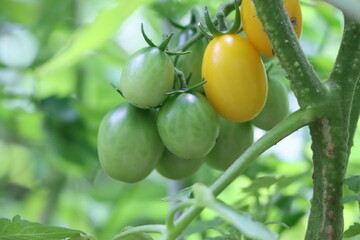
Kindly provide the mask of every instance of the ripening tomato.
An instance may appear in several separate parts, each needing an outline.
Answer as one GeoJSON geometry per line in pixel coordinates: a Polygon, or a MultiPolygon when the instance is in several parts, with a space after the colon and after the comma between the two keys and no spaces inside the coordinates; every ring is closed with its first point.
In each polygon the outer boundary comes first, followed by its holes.
{"type": "Polygon", "coordinates": [[[156,167],[156,170],[163,176],[169,179],[171,179],[176,180],[185,178],[190,176],[194,174],[200,168],[204,161],[200,158],[190,159],[181,158],[175,155],[168,150],[166,148],[156,167]]]}
{"type": "MultiPolygon", "coordinates": [[[[257,50],[257,51],[266,56],[273,56],[273,53],[270,41],[267,36],[263,29],[262,25],[257,15],[255,6],[252,0],[243,0],[241,6],[241,18],[244,30],[247,37],[257,50]]],[[[288,14],[293,27],[297,36],[300,37],[302,29],[302,15],[300,5],[298,0],[283,0],[285,8],[288,14]]]]}
{"type": "Polygon", "coordinates": [[[194,92],[196,93],[184,93],[177,95],[173,95],[167,99],[161,108],[158,114],[157,123],[159,133],[162,140],[167,149],[179,157],[189,159],[196,159],[204,156],[214,147],[219,131],[219,123],[218,116],[212,106],[202,94],[194,92]]]}
{"type": "Polygon", "coordinates": [[[265,105],[263,109],[252,121],[253,125],[264,130],[268,131],[276,125],[288,115],[289,111],[289,102],[286,90],[282,83],[275,79],[269,77],[268,82],[268,96],[265,105]]]}
{"type": "Polygon", "coordinates": [[[205,92],[208,99],[220,115],[229,120],[235,122],[245,122],[251,120],[260,112],[264,105],[267,93],[267,78],[261,58],[252,45],[244,38],[235,34],[226,34],[214,38],[208,45],[204,55],[202,66],[202,74],[205,81],[208,81],[204,85],[205,92]]]}
{"type": "Polygon", "coordinates": [[[98,136],[98,153],[101,165],[107,174],[112,178],[129,183],[137,182],[148,176],[154,169],[164,150],[164,146],[159,136],[156,125],[156,111],[137,108],[127,102],[126,101],[105,115],[100,126],[98,136]]]}
{"type": "Polygon", "coordinates": [[[167,97],[166,93],[171,91],[174,83],[174,66],[169,56],[163,51],[155,47],[148,47],[141,49],[132,55],[124,66],[120,81],[120,90],[128,102],[140,108],[147,108],[156,107],[162,104],[162,103],[167,97]]]}
{"type": "Polygon", "coordinates": [[[240,123],[235,123],[227,120],[223,118],[220,118],[220,128],[218,140],[213,149],[204,157],[204,161],[210,166],[214,168],[219,170],[224,171],[253,143],[253,128],[250,122],[240,123]]]}

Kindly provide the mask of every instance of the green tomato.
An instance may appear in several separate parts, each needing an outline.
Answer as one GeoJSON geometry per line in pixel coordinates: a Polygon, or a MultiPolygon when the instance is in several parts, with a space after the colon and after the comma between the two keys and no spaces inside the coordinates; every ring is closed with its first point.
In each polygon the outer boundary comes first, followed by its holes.
{"type": "Polygon", "coordinates": [[[204,161],[210,166],[216,169],[224,171],[253,143],[253,130],[252,125],[248,122],[242,123],[238,123],[232,122],[221,117],[220,120],[220,130],[218,140],[211,152],[204,157],[204,161]]]}
{"type": "Polygon", "coordinates": [[[166,53],[155,47],[146,47],[133,54],[124,66],[120,82],[120,90],[125,98],[132,104],[140,108],[147,108],[156,107],[162,104],[162,103],[167,97],[166,93],[172,90],[174,82],[174,66],[170,58],[166,53]]]}
{"type": "Polygon", "coordinates": [[[158,115],[157,124],[160,136],[164,144],[171,152],[179,157],[189,159],[196,159],[204,156],[214,147],[219,131],[219,122],[217,114],[211,105],[204,96],[199,93],[185,93],[178,95],[174,95],[167,99],[161,108],[158,115]]]}
{"type": "MultiPolygon", "coordinates": [[[[191,51],[191,53],[179,56],[175,66],[182,71],[187,78],[191,73],[191,77],[188,84],[188,88],[202,81],[201,69],[203,56],[207,45],[206,38],[201,38],[189,47],[186,51],[191,51]]],[[[178,46],[181,45],[189,39],[194,35],[194,30],[189,29],[182,32],[177,36],[173,39],[176,41],[178,46]]],[[[203,92],[203,87],[200,87],[196,90],[203,92]]]]}
{"type": "Polygon", "coordinates": [[[103,119],[100,126],[98,136],[98,153],[101,165],[108,175],[115,179],[129,183],[134,183],[143,179],[149,175],[155,167],[163,152],[164,147],[157,131],[156,124],[156,112],[152,110],[139,109],[126,102],[120,105],[108,113],[103,119]]]}
{"type": "Polygon", "coordinates": [[[175,155],[169,151],[165,150],[156,167],[156,170],[163,176],[169,179],[171,179],[176,180],[185,178],[190,176],[197,172],[203,163],[203,161],[201,158],[193,159],[189,159],[181,158],[175,155]]]}
{"type": "Polygon", "coordinates": [[[273,79],[269,77],[268,80],[268,94],[266,102],[264,107],[260,113],[252,120],[253,125],[257,127],[267,131],[271,129],[287,116],[289,112],[289,102],[286,89],[285,88],[280,81],[273,79]]]}

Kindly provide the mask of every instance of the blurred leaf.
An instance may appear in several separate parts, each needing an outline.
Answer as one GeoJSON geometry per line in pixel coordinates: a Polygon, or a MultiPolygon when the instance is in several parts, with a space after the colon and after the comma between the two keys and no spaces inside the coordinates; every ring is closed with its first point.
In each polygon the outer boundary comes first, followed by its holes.
{"type": "Polygon", "coordinates": [[[277,185],[279,189],[282,189],[287,187],[293,183],[300,180],[303,177],[307,175],[309,171],[305,171],[307,172],[302,173],[292,176],[283,176],[279,178],[277,185]]]}
{"type": "Polygon", "coordinates": [[[170,196],[163,198],[161,200],[170,202],[173,201],[183,201],[188,199],[189,198],[192,191],[192,187],[191,186],[183,189],[170,196]]]}
{"type": "Polygon", "coordinates": [[[344,184],[347,185],[350,190],[356,193],[360,192],[360,175],[356,175],[358,176],[352,176],[348,178],[347,177],[344,181],[344,184]]]}
{"type": "Polygon", "coordinates": [[[204,220],[196,222],[192,224],[184,230],[180,237],[183,237],[191,235],[195,233],[200,233],[204,232],[209,229],[216,229],[225,221],[220,218],[215,218],[211,220],[204,220]]]}
{"type": "Polygon", "coordinates": [[[344,196],[343,199],[343,203],[353,202],[356,201],[360,201],[360,193],[356,193],[358,194],[349,194],[344,196]]]}
{"type": "Polygon", "coordinates": [[[24,220],[21,220],[20,216],[15,216],[12,220],[4,218],[0,219],[0,240],[27,240],[31,239],[35,240],[59,240],[71,237],[80,237],[85,233],[81,231],[58,227],[45,226],[38,223],[35,223],[24,220]]]}
{"type": "Polygon", "coordinates": [[[75,32],[69,44],[56,56],[38,68],[38,72],[41,77],[52,72],[62,70],[71,66],[79,61],[87,51],[101,48],[116,32],[121,24],[140,6],[151,1],[147,0],[135,0],[129,1],[121,0],[117,0],[115,5],[113,7],[104,9],[98,15],[94,22],[75,32]]]}
{"type": "Polygon", "coordinates": [[[219,214],[225,219],[229,221],[235,227],[245,236],[251,238],[262,240],[274,240],[278,239],[278,235],[268,230],[268,228],[262,223],[252,220],[250,215],[245,213],[238,213],[234,210],[227,206],[219,202],[217,202],[210,208],[215,211],[219,214]]]}
{"type": "Polygon", "coordinates": [[[344,237],[348,237],[346,238],[353,237],[359,235],[360,238],[360,223],[355,222],[355,223],[348,228],[344,233],[344,237]]]}
{"type": "Polygon", "coordinates": [[[264,176],[266,177],[261,177],[254,179],[250,185],[242,190],[245,192],[253,192],[257,191],[261,188],[268,188],[279,181],[279,179],[271,176],[264,176]]]}

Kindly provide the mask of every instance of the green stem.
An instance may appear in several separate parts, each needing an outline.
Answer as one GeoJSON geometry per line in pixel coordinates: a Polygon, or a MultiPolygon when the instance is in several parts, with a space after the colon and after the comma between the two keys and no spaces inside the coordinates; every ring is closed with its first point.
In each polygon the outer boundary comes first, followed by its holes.
{"type": "Polygon", "coordinates": [[[355,130],[359,116],[360,107],[359,100],[359,88],[358,83],[360,75],[360,24],[346,18],[343,38],[337,58],[332,72],[326,84],[329,86],[330,92],[329,104],[326,111],[326,116],[320,119],[310,126],[310,131],[313,143],[312,144],[314,166],[313,179],[313,195],[308,223],[308,227],[305,240],[338,240],[342,239],[344,225],[342,197],[343,195],[343,183],[355,130]]]}
{"type": "Polygon", "coordinates": [[[132,227],[116,235],[111,239],[114,240],[119,240],[128,235],[132,235],[131,234],[144,232],[151,233],[159,233],[161,234],[165,232],[165,225],[155,224],[153,225],[145,225],[136,227],[132,227]]]}
{"type": "MultiPolygon", "coordinates": [[[[186,41],[186,42],[179,46],[174,50],[175,52],[180,51],[184,51],[187,49],[194,43],[203,37],[205,37],[204,36],[201,31],[198,31],[197,33],[193,35],[193,37],[186,41]]],[[[234,9],[234,2],[232,1],[224,3],[219,7],[218,12],[223,12],[223,13],[225,17],[229,15],[234,9]]],[[[218,24],[218,19],[216,18],[215,17],[212,21],[215,26],[219,25],[218,24]]],[[[242,1],[237,1],[240,2],[242,1]]]]}
{"type": "Polygon", "coordinates": [[[264,29],[271,42],[273,49],[288,77],[293,91],[299,102],[299,105],[303,108],[322,101],[326,98],[327,92],[325,87],[321,83],[301,48],[297,37],[292,26],[288,16],[284,8],[282,0],[253,0],[257,11],[257,15],[262,23],[264,29]]]}
{"type": "MultiPolygon", "coordinates": [[[[307,108],[309,109],[299,110],[291,115],[276,126],[256,142],[241,155],[234,163],[231,167],[226,170],[223,174],[210,188],[215,197],[218,195],[248,167],[255,161],[258,156],[268,149],[293,132],[312,122],[320,116],[321,108],[317,109],[313,108],[307,108]]],[[[190,223],[195,217],[199,215],[203,208],[193,206],[183,213],[183,214],[174,225],[172,230],[168,233],[167,240],[174,240],[190,223]]]]}

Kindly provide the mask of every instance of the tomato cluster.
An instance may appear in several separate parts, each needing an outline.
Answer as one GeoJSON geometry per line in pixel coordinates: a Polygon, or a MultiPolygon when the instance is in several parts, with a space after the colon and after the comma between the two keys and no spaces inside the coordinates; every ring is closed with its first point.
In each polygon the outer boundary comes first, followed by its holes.
{"type": "MultiPolygon", "coordinates": [[[[210,18],[207,11],[205,15],[207,21],[208,31],[201,24],[200,29],[208,36],[212,35],[213,39],[208,43],[200,38],[186,50],[192,50],[190,54],[171,56],[175,53],[168,51],[170,41],[174,49],[180,47],[197,33],[193,27],[179,32],[171,42],[172,35],[168,36],[158,47],[142,33],[149,46],[138,51],[129,58],[123,69],[119,89],[126,101],[113,109],[105,116],[100,125],[98,137],[98,151],[101,164],[106,173],[113,178],[130,183],[137,182],[147,177],[154,169],[168,179],[181,179],[192,175],[205,163],[216,169],[224,171],[253,143],[253,126],[269,131],[288,115],[288,105],[287,92],[280,82],[268,76],[256,45],[246,33],[247,39],[237,33],[240,26],[239,7],[235,6],[236,19],[233,27],[228,31],[219,31],[213,26],[209,26],[210,18]]],[[[242,5],[242,12],[249,11],[242,5]]],[[[244,0],[242,4],[249,4],[244,0]]]]}

